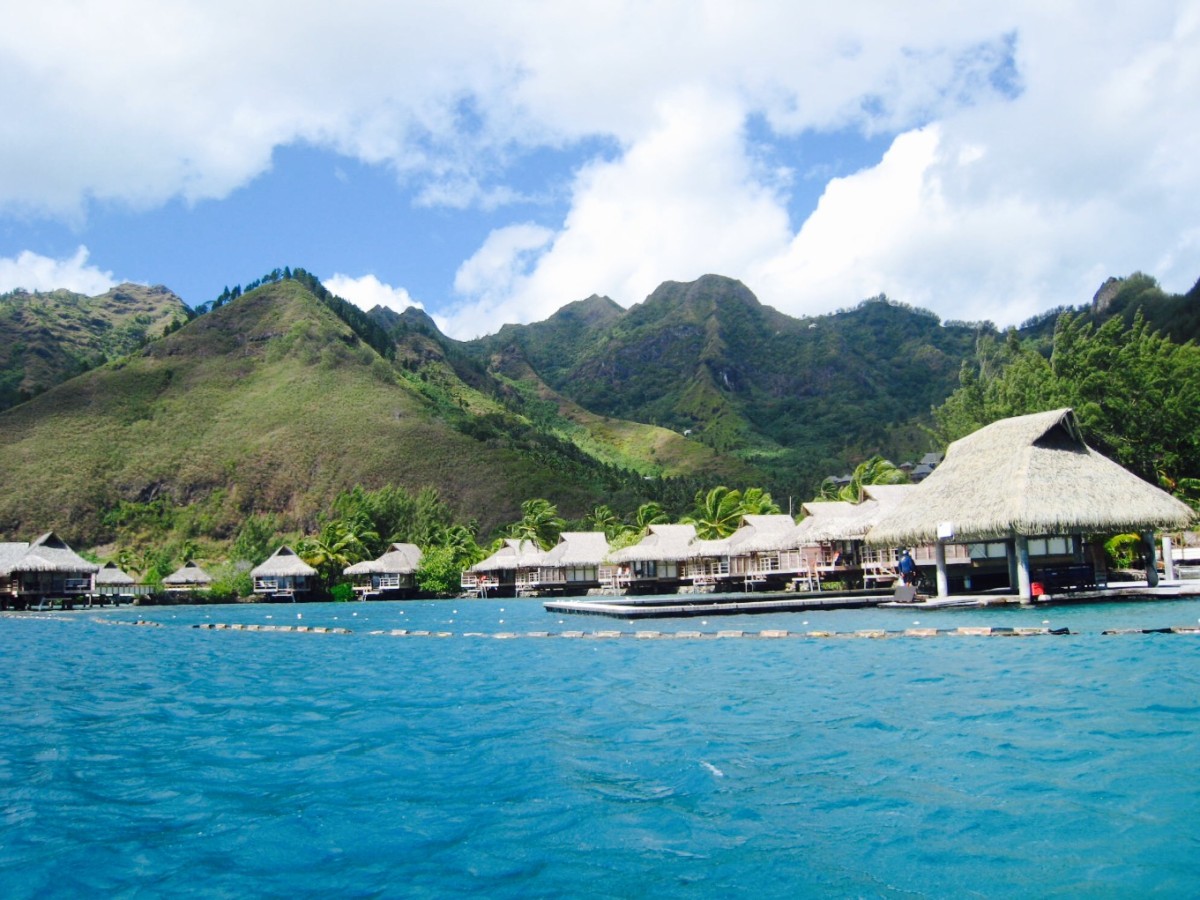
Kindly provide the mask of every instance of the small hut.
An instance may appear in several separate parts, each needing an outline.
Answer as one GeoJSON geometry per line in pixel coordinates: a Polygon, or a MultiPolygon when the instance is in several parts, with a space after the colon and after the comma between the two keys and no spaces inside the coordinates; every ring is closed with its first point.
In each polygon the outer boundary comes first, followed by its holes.
{"type": "Polygon", "coordinates": [[[698,540],[691,543],[687,574],[697,587],[726,585],[750,589],[761,586],[777,589],[800,577],[807,571],[799,551],[799,543],[795,540],[796,522],[787,514],[757,515],[743,515],[738,529],[727,538],[716,540],[698,540]]]}
{"type": "Polygon", "coordinates": [[[502,547],[490,556],[465,570],[462,575],[461,584],[465,591],[483,596],[490,594],[508,596],[514,596],[526,587],[531,580],[536,580],[537,571],[546,553],[535,542],[513,538],[505,538],[502,547]]]}
{"type": "Polygon", "coordinates": [[[53,532],[46,532],[31,543],[19,542],[0,543],[0,605],[26,608],[31,604],[59,600],[69,605],[76,597],[89,595],[93,588],[93,577],[100,567],[82,558],[53,532]]]}
{"type": "Polygon", "coordinates": [[[803,504],[802,509],[806,516],[797,527],[794,538],[804,549],[804,555],[818,577],[870,588],[890,585],[895,579],[896,553],[890,548],[869,548],[864,546],[865,537],[873,525],[891,510],[899,506],[916,486],[901,485],[864,485],[862,502],[832,501],[815,501],[803,504]]]}
{"type": "Polygon", "coordinates": [[[546,552],[538,568],[537,590],[568,594],[579,594],[600,586],[599,571],[608,553],[609,546],[605,532],[563,532],[557,545],[546,552]]]}
{"type": "Polygon", "coordinates": [[[387,551],[377,559],[359,562],[345,568],[343,574],[352,578],[354,590],[361,600],[380,599],[391,597],[411,597],[416,591],[415,575],[423,555],[420,547],[411,543],[393,543],[387,551]]]}
{"type": "Polygon", "coordinates": [[[681,582],[696,534],[695,526],[688,524],[659,524],[649,526],[648,534],[638,543],[610,553],[601,576],[602,586],[614,590],[627,590],[637,593],[663,593],[677,590],[681,582]]]}
{"type": "Polygon", "coordinates": [[[1151,585],[1156,584],[1153,530],[1186,528],[1194,516],[1190,507],[1086,446],[1072,409],[1060,409],[997,421],[951,444],[943,461],[898,507],[878,520],[866,537],[870,545],[890,547],[934,543],[939,596],[950,593],[943,548],[947,543],[1000,542],[1006,547],[1011,584],[1023,600],[1032,597],[1031,542],[1062,541],[1062,548],[1080,568],[1091,567],[1082,556],[1082,535],[1133,532],[1144,535],[1150,559],[1146,574],[1151,585]]]}
{"type": "Polygon", "coordinates": [[[189,561],[170,575],[163,578],[162,583],[164,588],[168,594],[178,596],[191,594],[208,588],[212,582],[212,577],[193,561],[189,561]]]}
{"type": "Polygon", "coordinates": [[[285,545],[278,548],[272,556],[250,571],[253,582],[253,590],[256,595],[268,600],[293,602],[299,599],[306,599],[313,589],[317,570],[305,562],[289,547],[285,545]]]}
{"type": "Polygon", "coordinates": [[[94,593],[102,601],[110,601],[115,605],[121,602],[132,602],[138,594],[145,593],[144,586],[138,584],[134,578],[119,568],[115,563],[110,561],[100,568],[94,579],[94,593]]]}

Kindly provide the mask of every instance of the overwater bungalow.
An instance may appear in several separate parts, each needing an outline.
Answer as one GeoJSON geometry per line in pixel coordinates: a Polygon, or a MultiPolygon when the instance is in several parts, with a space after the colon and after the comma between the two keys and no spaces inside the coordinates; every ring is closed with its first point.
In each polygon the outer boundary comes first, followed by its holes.
{"type": "Polygon", "coordinates": [[[865,538],[871,527],[890,510],[895,508],[915,489],[914,485],[868,485],[863,487],[863,500],[858,503],[839,501],[815,501],[803,504],[802,509],[806,516],[797,527],[795,538],[803,547],[802,554],[818,580],[835,581],[849,587],[879,588],[891,586],[897,579],[896,567],[899,551],[895,548],[875,548],[865,546],[865,538]]]}
{"type": "Polygon", "coordinates": [[[1156,529],[1183,530],[1195,517],[1190,507],[1093,450],[1085,443],[1072,409],[1060,409],[997,421],[951,444],[942,463],[894,509],[880,518],[870,530],[866,541],[877,548],[933,544],[938,596],[947,596],[954,589],[983,587],[984,578],[998,574],[1023,601],[1033,598],[1035,583],[1044,593],[1103,584],[1104,577],[1085,541],[1090,534],[1142,533],[1149,559],[1146,576],[1151,586],[1157,583],[1153,534],[1156,529]],[[959,579],[952,584],[945,548],[955,544],[969,547],[971,584],[959,579]]]}
{"type": "Polygon", "coordinates": [[[516,596],[519,585],[527,585],[531,579],[536,581],[536,573],[545,553],[535,542],[513,538],[505,538],[501,548],[490,556],[462,572],[461,585],[465,592],[482,596],[516,596]]]}
{"type": "Polygon", "coordinates": [[[411,543],[393,543],[386,552],[376,559],[359,562],[344,569],[343,574],[352,578],[353,588],[360,600],[396,599],[413,597],[417,591],[416,574],[423,555],[420,547],[411,543]]]}
{"type": "Polygon", "coordinates": [[[170,575],[163,578],[162,585],[167,594],[177,597],[185,596],[209,588],[212,582],[212,577],[193,561],[189,561],[170,575]]]}
{"type": "Polygon", "coordinates": [[[265,600],[291,602],[308,599],[315,586],[317,570],[302,559],[287,545],[278,548],[273,555],[251,571],[254,594],[265,600]]]}
{"type": "Polygon", "coordinates": [[[94,595],[101,603],[110,602],[115,605],[122,602],[131,603],[139,596],[150,593],[148,586],[138,583],[136,579],[118,567],[115,563],[110,561],[104,564],[94,576],[94,595]]]}
{"type": "Polygon", "coordinates": [[[604,532],[563,532],[556,546],[545,552],[535,569],[530,569],[522,584],[518,585],[518,593],[557,593],[569,595],[579,595],[600,587],[599,572],[609,550],[608,540],[604,532]]]}
{"type": "Polygon", "coordinates": [[[93,577],[101,567],[82,558],[53,532],[47,532],[31,542],[0,542],[0,608],[25,609],[32,605],[40,606],[49,602],[60,602],[68,606],[93,591],[93,577]]]}
{"type": "Polygon", "coordinates": [[[601,567],[600,578],[602,589],[613,592],[625,591],[635,594],[675,592],[683,582],[683,576],[690,553],[690,546],[696,537],[695,526],[688,524],[661,524],[649,526],[648,534],[638,543],[610,553],[605,565],[601,567]]]}
{"type": "Polygon", "coordinates": [[[685,575],[696,589],[734,590],[779,589],[810,580],[809,566],[796,539],[796,523],[788,514],[743,516],[738,529],[730,536],[717,540],[696,540],[691,545],[685,575]]]}

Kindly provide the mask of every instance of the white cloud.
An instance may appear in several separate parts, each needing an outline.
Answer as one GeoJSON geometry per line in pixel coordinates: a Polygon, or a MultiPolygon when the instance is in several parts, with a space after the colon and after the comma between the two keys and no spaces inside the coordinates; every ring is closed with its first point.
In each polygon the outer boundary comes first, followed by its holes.
{"type": "Polygon", "coordinates": [[[57,260],[26,250],[11,258],[0,258],[0,291],[9,291],[19,288],[30,291],[48,291],[64,289],[89,296],[95,296],[106,292],[116,283],[111,272],[102,270],[87,263],[89,252],[86,247],[80,246],[72,257],[57,260]]]}
{"type": "Polygon", "coordinates": [[[278,0],[91,3],[45,0],[6,9],[0,39],[0,210],[83,221],[96,201],[148,208],[166,201],[224,197],[268,169],[274,148],[300,140],[394,170],[419,204],[491,212],[496,230],[456,272],[459,305],[448,314],[457,334],[543,317],[564,303],[598,291],[632,304],[663,281],[716,272],[741,278],[766,301],[792,313],[826,311],[880,291],[953,317],[1013,321],[1052,304],[1081,302],[1104,276],[1145,269],[1174,291],[1189,288],[1197,273],[1200,119],[1190,114],[1200,93],[1200,7],[1190,0],[1155,0],[1103,8],[1029,0],[969,7],[947,0],[918,4],[702,3],[679,0],[414,4],[349,0],[336,11],[278,0]],[[874,166],[829,182],[817,210],[806,223],[788,220],[795,173],[821,172],[824,159],[783,159],[783,170],[760,167],[757,142],[840,131],[884,136],[892,147],[874,166]],[[544,188],[505,183],[512,163],[528,151],[596,146],[607,156],[579,160],[566,214],[557,222],[505,221],[495,212],[544,188]],[[752,118],[769,126],[750,136],[752,118]]]}
{"type": "Polygon", "coordinates": [[[412,298],[406,289],[381,282],[375,275],[369,274],[357,278],[338,273],[322,281],[329,291],[366,311],[378,306],[400,312],[410,307],[423,309],[423,305],[412,298]]]}

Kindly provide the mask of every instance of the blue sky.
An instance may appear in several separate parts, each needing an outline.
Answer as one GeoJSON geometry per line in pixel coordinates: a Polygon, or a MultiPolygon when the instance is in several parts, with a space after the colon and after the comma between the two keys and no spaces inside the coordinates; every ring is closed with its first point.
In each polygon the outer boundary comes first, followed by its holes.
{"type": "Polygon", "coordinates": [[[1200,116],[1200,3],[1058,4],[863,3],[729,2],[350,2],[327,8],[264,0],[107,3],[47,0],[0,10],[0,290],[66,288],[96,294],[123,280],[165,284],[194,306],[281,265],[303,266],[360,306],[419,304],[456,338],[493,332],[506,322],[541,320],[566,303],[600,292],[629,307],[662,283],[714,272],[739,278],[765,302],[795,316],[825,313],[879,293],[955,318],[1013,324],[1055,305],[1084,303],[1106,277],[1144,270],[1170,290],[1187,291],[1200,275],[1200,116]]]}

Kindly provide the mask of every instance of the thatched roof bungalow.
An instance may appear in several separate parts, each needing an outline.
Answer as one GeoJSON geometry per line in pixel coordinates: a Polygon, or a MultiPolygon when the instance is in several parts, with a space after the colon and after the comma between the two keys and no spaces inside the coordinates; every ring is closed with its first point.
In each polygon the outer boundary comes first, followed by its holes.
{"type": "Polygon", "coordinates": [[[542,590],[547,589],[569,593],[579,593],[599,585],[599,570],[610,550],[605,532],[589,532],[563,532],[560,536],[559,543],[544,554],[537,571],[537,583],[526,586],[542,590]]]}
{"type": "Polygon", "coordinates": [[[88,593],[92,590],[94,576],[101,567],[82,558],[53,532],[47,532],[30,543],[22,542],[0,543],[0,596],[4,597],[5,605],[11,600],[14,605],[24,606],[30,602],[59,597],[67,598],[88,593]]]}
{"type": "Polygon", "coordinates": [[[534,542],[515,538],[505,538],[502,546],[495,553],[465,570],[462,575],[461,584],[466,591],[483,595],[490,591],[506,594],[515,594],[518,574],[537,570],[546,552],[534,542]]]}
{"type": "MultiPolygon", "coordinates": [[[[873,546],[902,546],[925,543],[959,542],[997,540],[1011,541],[1017,569],[1018,593],[1027,600],[1031,595],[1028,544],[1029,537],[1129,532],[1149,533],[1152,554],[1154,529],[1183,529],[1194,519],[1191,508],[1086,446],[1072,409],[1060,409],[997,421],[951,444],[943,461],[901,504],[877,521],[866,537],[873,546]]],[[[938,594],[948,593],[943,558],[938,557],[938,594]]],[[[1154,584],[1157,574],[1152,563],[1147,575],[1154,584]]]]}
{"type": "Polygon", "coordinates": [[[94,577],[94,587],[95,593],[101,596],[110,598],[117,602],[119,597],[130,599],[136,595],[149,593],[149,588],[145,585],[141,584],[132,576],[121,569],[113,562],[109,561],[103,565],[94,577]]]}
{"type": "Polygon", "coordinates": [[[208,588],[212,582],[212,577],[193,561],[189,561],[170,575],[163,578],[162,583],[168,593],[187,593],[208,588]]]}
{"type": "Polygon", "coordinates": [[[691,551],[690,547],[696,537],[696,526],[689,524],[658,524],[649,526],[648,532],[638,543],[610,553],[607,560],[611,587],[626,588],[639,583],[642,589],[666,588],[678,585],[682,572],[691,551]]]}
{"type": "Polygon", "coordinates": [[[118,567],[115,563],[110,561],[104,564],[95,575],[94,583],[97,590],[129,588],[136,584],[136,580],[118,567]]]}
{"type": "Polygon", "coordinates": [[[386,552],[376,559],[363,561],[345,568],[343,573],[352,578],[354,591],[364,599],[379,598],[385,596],[396,596],[413,593],[416,589],[415,575],[423,557],[421,549],[415,543],[392,543],[386,552]]]}
{"type": "Polygon", "coordinates": [[[265,598],[281,600],[294,600],[307,595],[314,589],[317,570],[302,559],[289,547],[285,545],[278,548],[273,555],[250,571],[254,593],[265,598]]]}
{"type": "Polygon", "coordinates": [[[799,550],[800,545],[795,538],[797,525],[789,514],[768,515],[743,515],[738,530],[724,539],[693,541],[689,548],[688,575],[695,585],[702,586],[740,579],[749,587],[753,584],[773,580],[782,584],[805,569],[799,550]]]}

